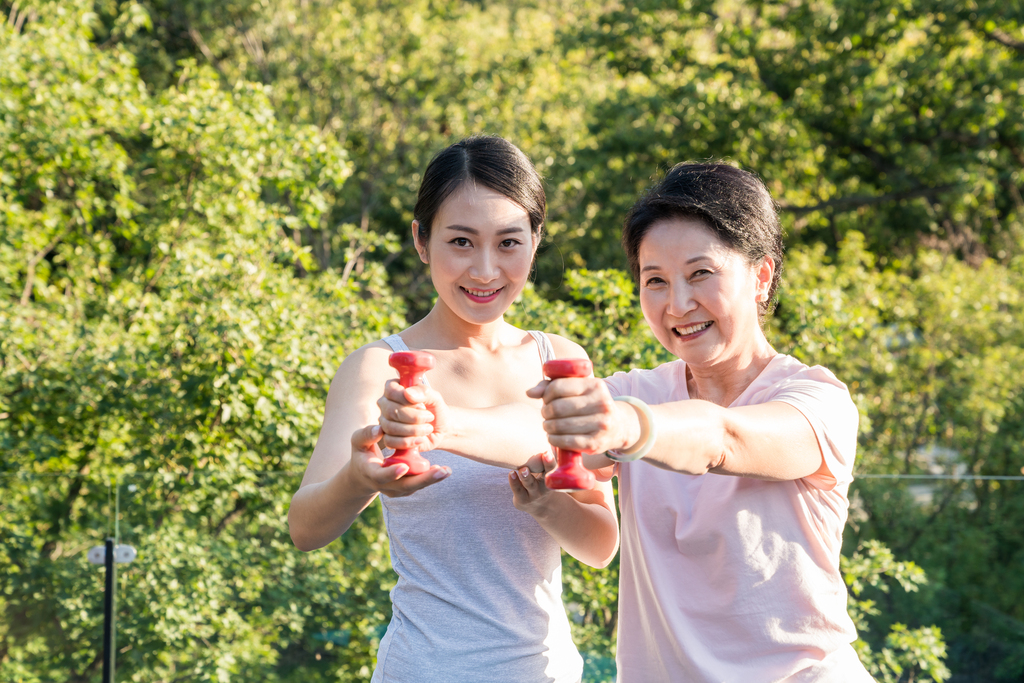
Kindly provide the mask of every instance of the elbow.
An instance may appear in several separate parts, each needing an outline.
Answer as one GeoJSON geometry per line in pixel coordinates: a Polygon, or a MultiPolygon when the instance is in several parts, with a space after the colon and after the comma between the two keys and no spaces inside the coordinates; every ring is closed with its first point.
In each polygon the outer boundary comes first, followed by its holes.
{"type": "Polygon", "coordinates": [[[300,533],[296,531],[294,527],[290,527],[290,536],[295,547],[302,552],[309,552],[318,549],[318,546],[300,533]]]}
{"type": "Polygon", "coordinates": [[[593,547],[586,558],[578,557],[580,561],[596,569],[604,569],[608,567],[615,558],[618,552],[620,539],[616,522],[612,533],[600,545],[604,547],[593,547]]]}
{"type": "Polygon", "coordinates": [[[310,532],[308,526],[299,519],[300,515],[295,512],[294,498],[292,504],[289,509],[287,520],[290,538],[297,549],[303,552],[309,552],[320,548],[323,544],[318,544],[310,532]]]}
{"type": "Polygon", "coordinates": [[[297,549],[303,552],[309,552],[320,549],[326,545],[316,538],[300,529],[296,529],[296,527],[290,524],[289,529],[290,536],[293,543],[297,549]]]}
{"type": "Polygon", "coordinates": [[[308,552],[315,549],[315,548],[311,542],[306,536],[300,528],[289,519],[289,534],[294,546],[299,550],[303,552],[308,552]]]}
{"type": "Polygon", "coordinates": [[[618,552],[618,544],[617,542],[611,552],[602,558],[598,558],[596,562],[590,563],[593,568],[600,569],[605,569],[611,564],[618,552]]]}

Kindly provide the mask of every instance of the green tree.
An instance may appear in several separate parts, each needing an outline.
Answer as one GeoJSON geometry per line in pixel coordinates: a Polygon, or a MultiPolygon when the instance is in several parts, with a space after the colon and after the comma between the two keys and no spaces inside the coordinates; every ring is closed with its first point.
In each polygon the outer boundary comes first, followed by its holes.
{"type": "MultiPolygon", "coordinates": [[[[668,360],[642,321],[616,238],[623,214],[659,169],[687,158],[725,157],[762,173],[781,205],[791,244],[787,277],[769,333],[777,349],[829,367],[848,383],[862,414],[858,473],[1006,475],[1024,468],[1024,404],[1015,381],[1021,374],[1022,206],[1022,17],[1018,8],[992,3],[720,2],[356,2],[215,0],[0,1],[0,444],[0,680],[89,680],[97,677],[99,579],[82,554],[116,526],[141,555],[122,571],[121,674],[139,681],[173,679],[366,680],[388,614],[386,542],[375,511],[329,549],[304,555],[292,550],[282,517],[317,431],[326,387],[341,357],[361,344],[399,329],[430,306],[429,281],[406,243],[418,178],[433,151],[468,133],[498,133],[517,141],[543,170],[549,193],[549,240],[542,248],[536,282],[509,317],[517,324],[560,332],[586,345],[600,374],[668,360]]],[[[865,654],[883,677],[941,676],[942,640],[949,669],[1006,681],[1024,676],[1023,500],[1019,481],[957,480],[918,485],[864,478],[855,482],[846,553],[865,654]],[[896,563],[875,540],[929,573],[917,592],[881,590],[917,572],[896,563]]],[[[617,570],[595,572],[568,561],[564,579],[578,639],[594,678],[612,678],[617,570]]]]}
{"type": "MultiPolygon", "coordinates": [[[[950,678],[951,673],[944,663],[946,648],[940,628],[933,626],[909,629],[903,623],[894,623],[886,639],[885,647],[874,653],[871,647],[862,637],[853,644],[861,660],[876,679],[886,683],[895,683],[905,676],[909,681],[930,680],[940,683],[950,678]],[[918,678],[919,673],[929,678],[918,678]]],[[[926,580],[924,572],[912,562],[897,562],[891,551],[877,541],[868,541],[849,557],[841,557],[841,567],[851,594],[850,614],[860,633],[865,634],[871,630],[867,617],[881,615],[874,600],[861,599],[867,587],[872,587],[888,594],[892,580],[897,582],[905,592],[915,592],[926,580]]]]}
{"type": "Polygon", "coordinates": [[[296,273],[317,268],[307,249],[296,247],[288,231],[315,223],[352,170],[341,147],[312,127],[280,122],[262,86],[241,81],[227,89],[212,70],[185,62],[174,85],[152,96],[134,73],[131,56],[116,46],[100,49],[91,41],[89,4],[53,7],[21,25],[4,25],[0,57],[0,210],[3,250],[0,254],[0,439],[3,449],[0,510],[0,609],[0,679],[23,681],[88,681],[99,675],[100,575],[85,562],[83,551],[118,527],[141,553],[122,573],[120,675],[135,680],[363,679],[371,664],[377,628],[388,614],[386,546],[374,513],[328,552],[304,556],[291,546],[284,519],[289,499],[318,428],[324,390],[344,353],[404,325],[403,303],[391,295],[379,263],[344,282],[335,272],[297,280],[296,273]],[[314,650],[333,650],[316,665],[314,650]]]}

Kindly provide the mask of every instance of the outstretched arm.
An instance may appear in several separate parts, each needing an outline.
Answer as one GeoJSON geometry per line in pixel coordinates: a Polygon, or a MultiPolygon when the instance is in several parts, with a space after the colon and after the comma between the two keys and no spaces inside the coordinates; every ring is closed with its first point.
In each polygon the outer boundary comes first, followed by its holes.
{"type": "MultiPolygon", "coordinates": [[[[690,474],[717,473],[779,481],[799,479],[815,473],[823,466],[823,453],[808,419],[796,408],[784,402],[770,402],[758,405],[727,408],[702,400],[688,400],[650,406],[657,428],[657,440],[644,460],[664,469],[690,474]]],[[[640,421],[635,407],[613,400],[604,382],[590,378],[568,378],[542,383],[530,395],[543,395],[544,428],[552,445],[594,453],[634,447],[641,437],[640,421]]]]}
{"type": "Polygon", "coordinates": [[[383,445],[391,449],[415,447],[425,450],[440,448],[485,464],[511,469],[526,465],[534,472],[542,472],[541,455],[551,452],[542,425],[539,402],[532,404],[518,403],[486,408],[457,408],[448,406],[438,392],[425,385],[404,388],[396,381],[389,381],[378,404],[380,411],[379,423],[384,432],[383,445]]]}
{"type": "Polygon", "coordinates": [[[361,512],[381,493],[390,496],[405,496],[444,478],[451,472],[446,468],[433,466],[425,473],[414,476],[404,476],[409,468],[405,465],[383,467],[383,457],[379,449],[380,428],[374,424],[377,419],[375,401],[382,383],[394,374],[387,364],[389,350],[371,345],[355,352],[344,361],[335,376],[328,394],[322,428],[299,489],[293,497],[288,514],[289,528],[293,543],[304,552],[325,546],[345,532],[361,512]]]}
{"type": "MultiPolygon", "coordinates": [[[[448,406],[438,392],[425,385],[403,388],[396,382],[388,382],[383,396],[378,402],[381,426],[385,435],[382,443],[389,448],[419,447],[423,449],[440,448],[482,463],[512,469],[527,465],[532,472],[543,472],[541,456],[551,453],[540,412],[541,402],[509,404],[485,408],[461,408],[448,406]]],[[[548,335],[558,358],[587,358],[586,352],[577,344],[557,335],[548,335]]],[[[539,399],[542,395],[529,393],[530,397],[539,399]]]]}

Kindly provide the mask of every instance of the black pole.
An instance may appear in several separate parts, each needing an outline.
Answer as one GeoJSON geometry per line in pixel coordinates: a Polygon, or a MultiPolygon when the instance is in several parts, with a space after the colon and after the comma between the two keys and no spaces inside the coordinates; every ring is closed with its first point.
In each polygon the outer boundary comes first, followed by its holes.
{"type": "Polygon", "coordinates": [[[103,683],[114,683],[115,628],[114,621],[115,605],[116,567],[114,555],[114,540],[109,538],[105,541],[105,580],[104,611],[105,615],[104,624],[103,665],[103,683]]]}

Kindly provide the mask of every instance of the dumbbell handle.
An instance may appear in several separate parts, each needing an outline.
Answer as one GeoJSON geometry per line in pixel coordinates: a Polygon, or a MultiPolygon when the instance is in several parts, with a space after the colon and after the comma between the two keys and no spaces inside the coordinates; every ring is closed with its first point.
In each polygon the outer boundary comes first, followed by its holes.
{"type": "MultiPolygon", "coordinates": [[[[557,467],[545,476],[545,484],[549,490],[588,490],[594,487],[596,479],[594,474],[583,466],[581,452],[556,448],[557,467]]],[[[543,368],[545,375],[552,379],[589,376],[592,371],[592,363],[586,359],[557,359],[544,363],[543,368]]]]}
{"type": "MultiPolygon", "coordinates": [[[[425,372],[435,367],[435,359],[430,353],[423,351],[404,351],[392,353],[388,363],[398,371],[400,384],[406,388],[419,384],[422,377],[425,372]]],[[[406,464],[409,468],[407,475],[417,475],[426,472],[430,467],[430,462],[421,457],[417,448],[395,449],[393,454],[384,460],[384,467],[399,464],[406,464]]]]}

